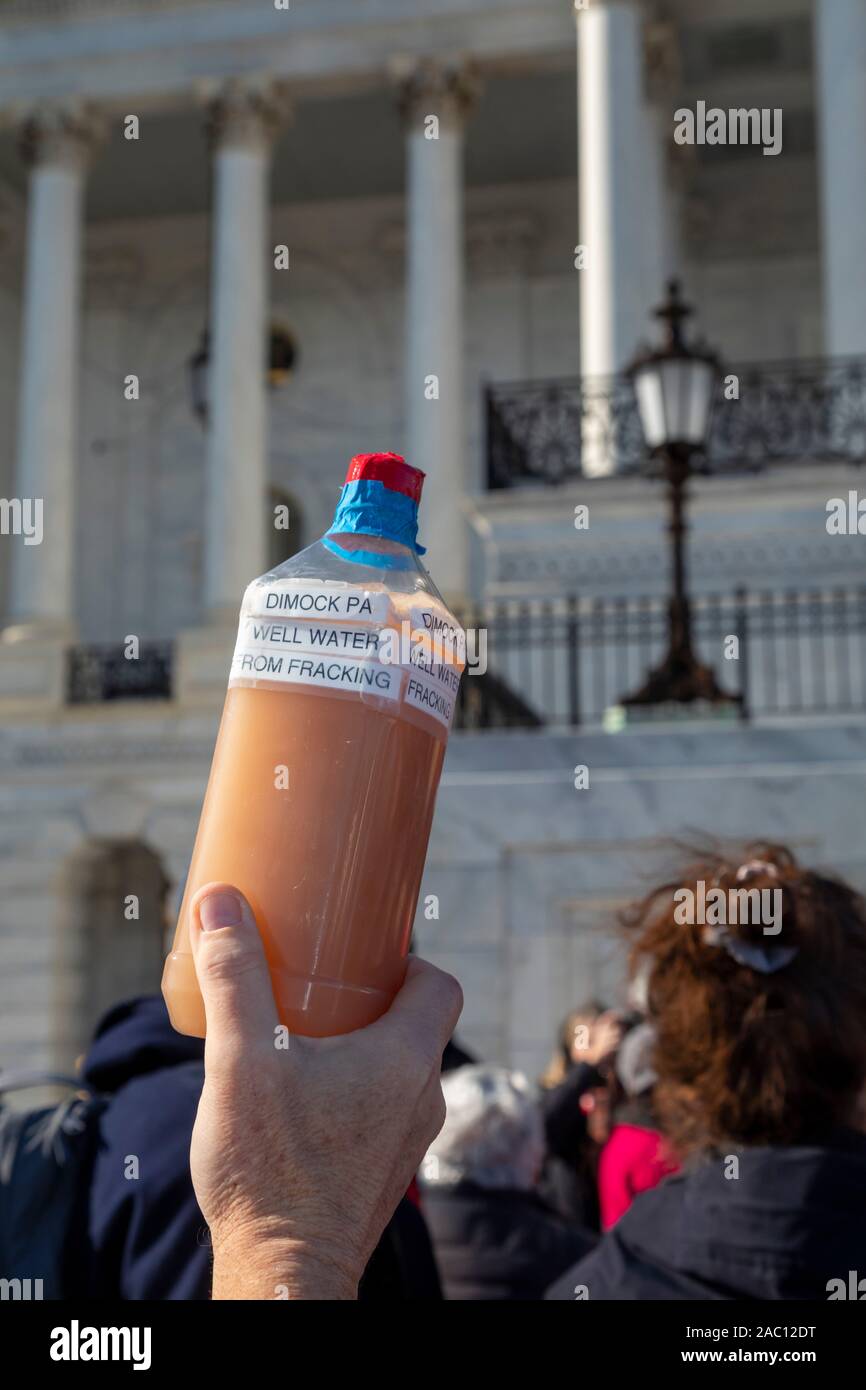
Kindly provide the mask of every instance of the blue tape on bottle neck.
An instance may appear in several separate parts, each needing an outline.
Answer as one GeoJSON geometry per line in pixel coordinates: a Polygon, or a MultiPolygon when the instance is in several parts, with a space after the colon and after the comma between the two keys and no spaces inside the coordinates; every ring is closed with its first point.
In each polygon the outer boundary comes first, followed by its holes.
{"type": "Polygon", "coordinates": [[[342,547],[331,537],[342,534],[370,535],[393,541],[406,547],[418,555],[426,553],[417,541],[417,502],[403,493],[393,491],[376,479],[359,479],[344,485],[332,524],[322,543],[333,553],[346,560],[385,569],[399,569],[408,567],[403,557],[362,550],[350,550],[342,547]]]}
{"type": "Polygon", "coordinates": [[[377,552],[359,549],[350,550],[337,544],[329,534],[322,538],[322,544],[332,553],[342,559],[350,562],[388,570],[405,570],[415,567],[408,563],[405,556],[377,552]]]}

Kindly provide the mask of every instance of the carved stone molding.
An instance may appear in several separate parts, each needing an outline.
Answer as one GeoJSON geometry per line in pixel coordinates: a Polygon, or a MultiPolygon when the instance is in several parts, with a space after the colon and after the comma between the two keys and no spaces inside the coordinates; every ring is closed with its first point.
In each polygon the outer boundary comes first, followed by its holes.
{"type": "MultiPolygon", "coordinates": [[[[466,249],[468,269],[473,280],[524,273],[529,256],[539,237],[541,229],[538,217],[529,212],[518,209],[498,212],[469,213],[466,218],[466,249]]],[[[376,237],[376,251],[380,258],[394,269],[393,278],[395,283],[401,283],[406,242],[406,229],[403,219],[393,219],[382,226],[376,237]]]]}
{"type": "Polygon", "coordinates": [[[27,114],[22,121],[20,131],[20,148],[23,160],[31,167],[50,165],[73,168],[84,168],[104,136],[106,123],[96,107],[84,102],[45,105],[27,114]]]}
{"type": "MultiPolygon", "coordinates": [[[[839,576],[850,573],[852,583],[857,572],[854,545],[845,553],[829,537],[829,545],[784,529],[762,536],[760,550],[746,538],[731,532],[720,532],[710,538],[703,534],[695,535],[688,554],[695,592],[700,592],[709,584],[715,589],[732,588],[736,582],[755,582],[754,575],[766,582],[796,589],[805,573],[814,587],[842,581],[839,576]]],[[[583,592],[620,585],[623,593],[639,582],[645,592],[665,592],[667,583],[667,548],[662,540],[648,540],[644,543],[598,544],[579,552],[572,543],[504,543],[491,557],[488,581],[503,583],[556,581],[561,584],[576,584],[583,592]]]]}
{"type": "Polygon", "coordinates": [[[213,148],[240,147],[256,149],[267,149],[280,129],[291,121],[292,109],[286,86],[265,77],[240,77],[231,79],[216,89],[209,85],[201,90],[207,106],[207,133],[213,148]]]}
{"type": "Polygon", "coordinates": [[[404,120],[409,127],[422,124],[428,116],[434,115],[445,125],[460,126],[465,122],[477,97],[480,85],[477,70],[471,62],[461,59],[445,62],[431,58],[405,62],[397,59],[392,69],[398,84],[398,104],[404,120]]]}
{"type": "Polygon", "coordinates": [[[667,101],[682,83],[682,58],[676,22],[651,12],[646,15],[643,25],[643,71],[644,91],[649,102],[667,101]]]}

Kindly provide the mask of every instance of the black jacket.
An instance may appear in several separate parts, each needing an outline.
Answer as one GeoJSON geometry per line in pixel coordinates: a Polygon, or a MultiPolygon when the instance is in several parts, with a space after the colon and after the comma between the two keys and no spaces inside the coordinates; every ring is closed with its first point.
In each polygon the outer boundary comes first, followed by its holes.
{"type": "Polygon", "coordinates": [[[600,1230],[600,1215],[597,1184],[598,1147],[588,1136],[586,1118],[580,1107],[581,1096],[589,1090],[604,1084],[604,1079],[594,1066],[580,1062],[571,1068],[563,1082],[542,1094],[541,1101],[547,1151],[540,1187],[541,1197],[565,1219],[596,1233],[600,1230]]]}
{"type": "Polygon", "coordinates": [[[592,1248],[594,1237],[563,1221],[531,1192],[508,1189],[498,1190],[484,1189],[466,1182],[453,1187],[442,1185],[423,1187],[423,1209],[430,1229],[446,1299],[453,1300],[539,1300],[555,1276],[592,1248]]]}
{"type": "MultiPolygon", "coordinates": [[[[103,1019],[85,1059],[84,1076],[92,1088],[111,1097],[101,1116],[96,1159],[91,1173],[87,1216],[91,1297],[131,1299],[201,1300],[209,1298],[211,1262],[209,1235],[195,1197],[189,1173],[189,1152],[192,1128],[203,1083],[203,1041],[179,1035],[171,1027],[162,997],[145,997],[117,1006],[103,1019]],[[128,1160],[137,1158],[137,1176],[128,1160]]],[[[403,1199],[367,1267],[358,1295],[363,1300],[421,1300],[442,1298],[427,1228],[415,1205],[403,1199]]]]}
{"type": "Polygon", "coordinates": [[[866,1271],[866,1136],[842,1130],[824,1146],[757,1148],[738,1151],[739,1177],[727,1177],[725,1156],[706,1160],[640,1196],[590,1256],[569,1270],[547,1293],[549,1299],[574,1300],[576,1286],[586,1286],[589,1300],[827,1300],[829,1279],[847,1279],[850,1270],[866,1271]]]}

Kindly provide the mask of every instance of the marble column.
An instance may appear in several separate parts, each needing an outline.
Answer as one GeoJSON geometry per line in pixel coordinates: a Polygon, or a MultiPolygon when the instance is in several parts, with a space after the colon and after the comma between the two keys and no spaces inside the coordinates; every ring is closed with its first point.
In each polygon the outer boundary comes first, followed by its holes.
{"type": "MultiPolygon", "coordinates": [[[[579,195],[579,242],[585,257],[580,274],[580,369],[583,377],[600,379],[623,370],[647,332],[647,315],[663,290],[662,266],[669,265],[673,254],[665,244],[664,122],[648,97],[644,71],[644,11],[638,0],[593,0],[576,10],[578,97],[579,195]]],[[[583,470],[595,476],[616,471],[615,424],[599,406],[588,419],[583,442],[583,470]]]]}
{"type": "Polygon", "coordinates": [[[863,354],[866,350],[866,275],[864,271],[864,245],[866,241],[866,0],[816,0],[814,21],[823,263],[825,350],[828,355],[863,354]]]}
{"type": "Polygon", "coordinates": [[[405,78],[401,87],[401,106],[406,124],[407,189],[405,410],[408,460],[427,474],[421,511],[421,539],[428,548],[427,564],[439,588],[455,600],[466,594],[467,532],[462,503],[466,490],[465,455],[463,129],[475,87],[471,73],[465,66],[448,66],[424,60],[405,78]]]}
{"type": "Polygon", "coordinates": [[[22,152],[30,168],[29,183],[15,489],[26,525],[28,510],[34,523],[41,509],[41,542],[28,544],[24,535],[15,536],[11,570],[11,636],[70,637],[75,629],[74,592],[77,397],[82,259],[83,194],[87,160],[100,131],[93,113],[82,107],[56,107],[31,115],[22,127],[22,152]]]}
{"type": "Polygon", "coordinates": [[[211,104],[210,119],[214,166],[213,244],[211,304],[211,350],[205,520],[204,605],[208,619],[235,621],[240,600],[248,583],[267,568],[265,521],[267,477],[266,440],[266,384],[268,241],[268,177],[270,146],[286,107],[269,84],[239,80],[228,83],[211,104]]]}

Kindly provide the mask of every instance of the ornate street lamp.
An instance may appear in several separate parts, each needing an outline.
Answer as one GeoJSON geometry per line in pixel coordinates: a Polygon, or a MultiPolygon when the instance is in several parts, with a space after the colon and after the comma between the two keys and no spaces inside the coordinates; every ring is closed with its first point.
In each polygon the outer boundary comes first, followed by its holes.
{"type": "Polygon", "coordinates": [[[712,670],[697,659],[692,644],[691,615],[686,581],[685,520],[686,488],[693,471],[693,458],[705,449],[709,431],[715,387],[719,371],[718,358],[701,345],[687,346],[683,336],[683,322],[693,311],[681,298],[679,282],[671,279],[667,286],[667,299],[653,314],[665,324],[665,340],[659,348],[640,352],[627,370],[633,381],[644,438],[651,457],[657,461],[668,488],[670,522],[672,584],[669,604],[668,651],[660,665],[653,669],[640,689],[619,701],[625,708],[700,701],[718,705],[736,705],[740,698],[722,691],[712,670]]]}

